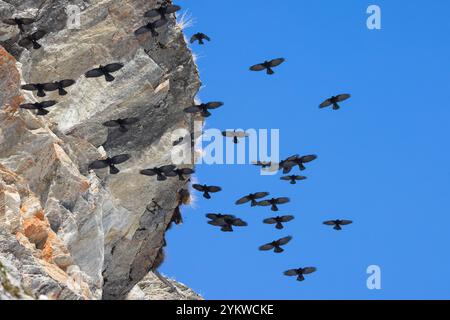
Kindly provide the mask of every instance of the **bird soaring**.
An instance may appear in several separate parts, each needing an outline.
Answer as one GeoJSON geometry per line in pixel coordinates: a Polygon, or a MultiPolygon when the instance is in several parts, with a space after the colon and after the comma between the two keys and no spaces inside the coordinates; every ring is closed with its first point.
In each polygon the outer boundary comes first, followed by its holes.
{"type": "Polygon", "coordinates": [[[158,7],[160,8],[150,10],[150,11],[145,12],[144,16],[147,17],[151,18],[155,17],[160,16],[161,19],[165,20],[167,19],[166,15],[172,14],[177,12],[177,11],[181,10],[181,7],[177,5],[172,5],[165,3],[158,7]]]}
{"type": "Polygon", "coordinates": [[[299,181],[307,179],[307,177],[299,175],[292,175],[288,176],[284,176],[279,179],[286,181],[290,181],[290,184],[294,185],[298,183],[296,182],[299,181]]]}
{"type": "Polygon", "coordinates": [[[64,89],[71,86],[74,84],[75,84],[75,80],[70,79],[66,79],[64,80],[56,81],[52,83],[47,83],[43,84],[45,92],[46,91],[54,91],[58,90],[58,94],[61,96],[67,95],[68,92],[64,89]]]}
{"type": "Polygon", "coordinates": [[[139,172],[143,175],[150,176],[157,176],[157,181],[163,181],[167,180],[167,177],[172,177],[176,176],[176,174],[173,170],[177,167],[173,165],[167,165],[160,167],[156,167],[152,169],[148,169],[142,170],[139,172]]]}
{"type": "Polygon", "coordinates": [[[119,127],[119,131],[124,133],[128,131],[130,126],[139,122],[139,118],[133,117],[131,118],[123,118],[125,119],[120,118],[115,120],[111,120],[103,123],[104,126],[112,128],[117,127],[119,127]]]}
{"type": "Polygon", "coordinates": [[[42,47],[38,42],[38,40],[42,39],[47,33],[47,32],[43,30],[39,30],[35,32],[25,36],[18,42],[19,45],[23,47],[28,48],[31,44],[35,50],[39,49],[42,47]]]}
{"type": "Polygon", "coordinates": [[[276,224],[275,228],[280,230],[284,228],[283,223],[286,223],[292,221],[294,218],[294,216],[290,215],[286,215],[284,216],[279,216],[270,218],[263,220],[263,223],[268,224],[276,224]]]}
{"type": "Polygon", "coordinates": [[[285,204],[289,202],[290,200],[289,198],[285,197],[281,197],[279,198],[273,198],[269,200],[264,200],[257,203],[258,206],[271,206],[271,210],[274,211],[279,211],[279,209],[277,205],[285,204]]]}
{"type": "Polygon", "coordinates": [[[203,197],[207,199],[211,199],[211,197],[210,193],[216,193],[221,191],[223,189],[220,187],[216,186],[212,186],[195,184],[191,186],[198,191],[203,192],[203,197]]]}
{"type": "Polygon", "coordinates": [[[26,84],[21,86],[22,89],[28,91],[37,91],[37,96],[40,97],[44,97],[46,96],[45,89],[45,85],[47,84],[35,83],[29,83],[31,84],[26,84]]]}
{"type": "Polygon", "coordinates": [[[284,272],[284,275],[289,276],[297,276],[297,280],[300,281],[304,281],[305,279],[304,275],[307,275],[316,272],[317,269],[314,267],[306,267],[304,268],[292,269],[284,272]]]}
{"type": "Polygon", "coordinates": [[[23,104],[19,106],[20,108],[24,109],[33,110],[37,110],[37,111],[36,115],[41,116],[47,115],[50,112],[47,110],[46,109],[53,106],[58,102],[56,101],[50,100],[52,101],[47,101],[29,104],[23,104]]]}
{"type": "Polygon", "coordinates": [[[256,200],[261,199],[269,195],[269,192],[259,192],[251,194],[250,194],[243,197],[236,201],[235,205],[241,205],[249,202],[250,200],[251,202],[251,206],[253,207],[258,205],[256,204],[258,204],[256,200]]]}
{"type": "Polygon", "coordinates": [[[353,223],[352,221],[348,220],[341,220],[337,219],[339,220],[332,220],[323,222],[324,225],[330,226],[334,226],[333,229],[338,231],[342,230],[342,226],[348,225],[353,223]]]}
{"type": "Polygon", "coordinates": [[[243,131],[239,131],[233,130],[235,131],[223,131],[222,134],[224,137],[233,138],[233,142],[236,144],[240,143],[239,142],[239,139],[241,139],[245,138],[249,136],[249,134],[243,131]]]}
{"type": "Polygon", "coordinates": [[[195,34],[191,37],[190,42],[192,44],[196,41],[198,41],[199,45],[204,45],[204,40],[207,40],[209,42],[211,41],[210,37],[209,37],[205,34],[200,32],[195,34]]]}
{"type": "Polygon", "coordinates": [[[151,33],[153,37],[158,37],[159,35],[159,31],[158,33],[157,29],[163,26],[167,23],[167,20],[164,20],[162,19],[154,22],[150,22],[136,30],[135,33],[136,36],[149,32],[151,33]]]}
{"type": "Polygon", "coordinates": [[[189,113],[195,113],[193,114],[199,113],[204,117],[206,118],[211,116],[210,110],[216,109],[224,105],[223,104],[222,102],[209,102],[209,103],[197,105],[192,106],[184,109],[184,112],[189,113]]]}
{"type": "Polygon", "coordinates": [[[104,65],[106,66],[100,65],[99,67],[86,72],[85,77],[90,78],[100,77],[104,76],[107,82],[111,82],[115,80],[115,79],[111,74],[111,73],[116,72],[124,67],[125,66],[121,63],[111,63],[113,64],[104,65]]]}
{"type": "Polygon", "coordinates": [[[208,221],[208,224],[215,226],[221,227],[221,231],[226,232],[233,232],[233,226],[236,227],[244,227],[249,225],[244,221],[243,220],[232,215],[212,214],[207,214],[206,216],[212,221],[208,221]]]}
{"type": "Polygon", "coordinates": [[[292,236],[288,236],[266,244],[260,247],[259,246],[259,250],[264,251],[274,250],[275,253],[282,253],[284,250],[281,246],[285,245],[291,241],[292,240],[292,236]]]}
{"type": "Polygon", "coordinates": [[[97,160],[93,162],[89,165],[89,169],[101,169],[109,167],[110,169],[110,174],[117,174],[121,171],[116,167],[116,165],[121,164],[129,160],[130,158],[131,157],[127,154],[121,154],[123,155],[119,155],[112,157],[108,157],[107,159],[101,160],[97,160]]]}
{"type": "Polygon", "coordinates": [[[272,75],[276,72],[273,71],[273,68],[278,66],[282,64],[285,60],[284,58],[277,58],[279,59],[275,59],[268,61],[266,61],[262,63],[254,65],[251,67],[250,68],[251,71],[261,71],[266,70],[266,71],[268,75],[272,75]]]}
{"type": "Polygon", "coordinates": [[[350,98],[352,96],[349,94],[339,94],[341,95],[333,96],[330,98],[321,103],[319,107],[321,108],[325,108],[331,106],[332,106],[333,110],[338,110],[340,109],[340,105],[338,103],[346,100],[350,98]]]}

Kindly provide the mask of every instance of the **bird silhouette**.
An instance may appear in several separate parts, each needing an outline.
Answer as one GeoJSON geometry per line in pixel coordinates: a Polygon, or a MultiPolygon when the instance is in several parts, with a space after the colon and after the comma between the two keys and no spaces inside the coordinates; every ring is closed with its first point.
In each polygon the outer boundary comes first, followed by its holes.
{"type": "Polygon", "coordinates": [[[121,154],[123,155],[118,155],[113,157],[109,157],[103,160],[97,160],[93,162],[89,165],[89,169],[101,169],[109,167],[110,169],[110,174],[117,174],[121,171],[116,167],[116,165],[121,164],[129,160],[130,159],[130,155],[126,154],[121,154]]]}
{"type": "Polygon", "coordinates": [[[204,117],[206,118],[212,115],[209,111],[210,110],[216,109],[224,105],[223,104],[222,102],[209,102],[209,103],[197,105],[192,106],[184,109],[184,112],[188,113],[192,113],[194,114],[199,113],[204,117]]]}
{"type": "Polygon", "coordinates": [[[204,40],[211,41],[210,37],[209,37],[205,34],[200,32],[195,34],[191,37],[190,42],[192,44],[196,41],[198,41],[199,45],[203,45],[204,44],[204,40]]]}
{"type": "Polygon", "coordinates": [[[298,166],[301,171],[307,170],[304,164],[311,162],[317,159],[317,155],[310,155],[304,156],[294,155],[280,162],[279,167],[281,169],[282,169],[284,174],[286,174],[290,173],[293,167],[298,166]]]}
{"type": "Polygon", "coordinates": [[[45,89],[45,85],[47,84],[34,83],[30,83],[32,84],[26,84],[21,86],[22,89],[28,91],[37,91],[37,96],[40,97],[44,97],[46,96],[45,89]]]}
{"type": "Polygon", "coordinates": [[[325,108],[331,106],[332,106],[333,110],[339,110],[340,108],[339,102],[342,102],[350,98],[352,96],[349,94],[339,94],[341,95],[333,96],[330,98],[321,103],[319,107],[321,108],[325,108]]]}
{"type": "Polygon", "coordinates": [[[239,131],[233,130],[235,131],[223,131],[222,134],[224,137],[233,138],[233,142],[236,144],[240,143],[239,142],[239,139],[241,139],[249,136],[249,134],[243,131],[239,131]]]}
{"type": "Polygon", "coordinates": [[[24,109],[33,110],[37,110],[37,111],[36,115],[41,116],[47,115],[50,112],[47,110],[46,109],[53,106],[58,102],[56,101],[50,100],[52,101],[47,101],[29,104],[23,104],[19,106],[20,108],[24,109]]]}
{"type": "Polygon", "coordinates": [[[150,22],[136,30],[135,33],[136,36],[150,32],[154,38],[159,36],[159,31],[158,33],[157,29],[163,26],[167,23],[167,20],[164,20],[162,19],[154,22],[150,22]]]}
{"type": "Polygon", "coordinates": [[[39,49],[42,47],[38,42],[38,40],[42,39],[47,33],[47,32],[43,30],[39,30],[35,32],[30,34],[23,37],[22,38],[18,43],[21,46],[27,48],[31,45],[32,45],[35,50],[39,49]]]}
{"type": "Polygon", "coordinates": [[[233,226],[236,227],[244,227],[249,225],[244,221],[243,220],[232,215],[212,214],[207,214],[206,216],[212,221],[208,221],[208,224],[215,226],[221,227],[221,231],[226,232],[233,232],[233,226]]]}
{"type": "Polygon", "coordinates": [[[31,18],[19,18],[15,17],[17,18],[7,19],[3,20],[4,23],[10,25],[15,25],[19,28],[20,32],[24,33],[25,32],[24,25],[29,25],[35,22],[35,19],[31,18]]]}
{"type": "Polygon", "coordinates": [[[188,179],[184,176],[187,175],[191,175],[195,173],[195,171],[193,169],[189,168],[181,168],[179,169],[175,169],[174,171],[177,176],[178,176],[180,181],[185,181],[188,179]]]}
{"type": "Polygon", "coordinates": [[[353,223],[352,221],[348,220],[329,220],[331,221],[326,221],[322,223],[325,225],[330,226],[334,226],[334,228],[333,229],[338,231],[342,230],[342,226],[348,225],[353,223]]]}
{"type": "Polygon", "coordinates": [[[279,179],[286,181],[290,181],[290,184],[294,185],[298,183],[296,182],[299,181],[307,179],[307,177],[298,175],[292,175],[288,176],[284,176],[279,179]]]}
{"type": "Polygon", "coordinates": [[[211,199],[211,197],[210,193],[216,193],[221,191],[223,189],[220,187],[216,186],[212,186],[195,184],[191,186],[198,191],[203,192],[203,197],[207,199],[211,199]]]}
{"type": "Polygon", "coordinates": [[[271,206],[271,210],[274,211],[279,211],[279,209],[277,205],[285,204],[289,202],[290,200],[290,199],[286,197],[282,197],[280,198],[273,198],[269,200],[264,200],[257,203],[258,206],[271,206]]]}
{"type": "Polygon", "coordinates": [[[120,118],[115,120],[111,120],[103,123],[103,126],[110,127],[110,128],[119,127],[119,131],[123,133],[127,132],[128,131],[130,126],[138,122],[139,122],[139,118],[134,117],[132,118],[123,118],[125,119],[120,118]]]}
{"type": "Polygon", "coordinates": [[[236,201],[235,205],[241,205],[249,202],[250,200],[251,202],[251,206],[253,207],[258,205],[256,204],[258,204],[256,200],[263,198],[269,195],[269,193],[267,192],[257,192],[259,193],[255,193],[247,195],[243,197],[236,201]]]}
{"type": "Polygon", "coordinates": [[[180,10],[181,10],[181,7],[177,5],[172,5],[165,3],[164,2],[159,8],[150,10],[150,11],[145,12],[144,16],[147,17],[151,18],[155,17],[160,16],[161,19],[165,20],[167,19],[166,15],[175,13],[180,10]]]}
{"type": "Polygon", "coordinates": [[[292,236],[288,236],[266,244],[260,247],[259,246],[259,250],[264,251],[274,250],[275,253],[281,253],[285,250],[284,249],[280,247],[283,246],[290,242],[292,240],[292,236]]]}
{"type": "Polygon", "coordinates": [[[106,66],[100,65],[99,67],[86,72],[85,77],[90,78],[100,77],[104,76],[107,82],[111,82],[115,80],[115,78],[110,74],[117,71],[124,67],[124,65],[120,63],[111,63],[113,64],[104,65],[106,66]]]}
{"type": "Polygon", "coordinates": [[[294,216],[290,215],[286,215],[284,216],[279,216],[270,218],[263,220],[263,223],[268,224],[276,224],[275,228],[280,230],[284,228],[283,223],[286,223],[292,221],[294,218],[294,216]]]}
{"type": "Polygon", "coordinates": [[[272,162],[258,161],[252,163],[253,165],[258,166],[264,169],[269,168],[272,166],[272,162]]]}
{"type": "Polygon", "coordinates": [[[266,61],[262,63],[254,65],[251,67],[250,68],[251,71],[261,71],[266,70],[268,75],[272,75],[276,72],[273,71],[273,68],[278,66],[284,62],[286,60],[283,58],[277,58],[279,59],[275,59],[268,61],[266,61]]]}
{"type": "Polygon", "coordinates": [[[300,281],[304,281],[305,279],[304,275],[307,275],[315,272],[318,270],[314,267],[306,267],[304,268],[292,269],[284,272],[284,275],[289,276],[297,276],[297,280],[300,281]]]}
{"type": "Polygon", "coordinates": [[[163,181],[167,180],[167,177],[172,177],[176,176],[176,174],[173,170],[177,167],[173,165],[167,165],[160,167],[156,167],[152,169],[148,169],[142,170],[139,172],[143,175],[150,176],[157,176],[157,181],[163,181]]]}
{"type": "Polygon", "coordinates": [[[75,84],[75,80],[69,79],[64,79],[66,80],[56,81],[52,83],[47,83],[43,84],[44,90],[47,91],[53,91],[58,90],[58,94],[61,96],[67,95],[67,91],[64,89],[75,84]]]}

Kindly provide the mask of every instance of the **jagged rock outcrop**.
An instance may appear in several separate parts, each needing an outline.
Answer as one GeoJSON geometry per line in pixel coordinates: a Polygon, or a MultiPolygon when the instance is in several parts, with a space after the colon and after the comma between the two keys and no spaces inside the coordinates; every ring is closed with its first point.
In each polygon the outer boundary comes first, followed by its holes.
{"type": "MultiPolygon", "coordinates": [[[[0,0],[0,19],[16,16],[37,18],[26,30],[46,29],[49,33],[40,41],[42,49],[28,50],[18,46],[19,29],[14,26],[1,25],[0,40],[0,262],[8,283],[14,283],[16,295],[3,296],[0,283],[0,298],[45,297],[52,299],[97,299],[152,298],[152,289],[159,291],[160,280],[151,273],[158,255],[165,244],[164,234],[179,203],[176,193],[187,184],[175,178],[159,183],[154,179],[140,175],[139,170],[171,163],[172,131],[181,128],[190,130],[192,119],[181,111],[192,103],[200,85],[197,69],[175,17],[169,17],[169,23],[159,30],[160,36],[143,35],[136,37],[132,32],[149,20],[142,17],[145,11],[159,6],[162,1],[146,0],[41,0],[0,0]],[[33,103],[44,99],[19,89],[22,84],[49,82],[63,79],[76,79],[76,84],[69,88],[67,96],[58,96],[58,92],[48,93],[45,99],[59,101],[46,117],[38,117],[31,111],[18,109],[21,103],[33,103]],[[132,159],[119,166],[121,172],[117,175],[109,175],[107,170],[89,170],[88,163],[108,155],[112,156],[124,153],[130,154],[132,159]],[[125,67],[114,74],[116,81],[109,83],[102,78],[89,79],[82,76],[87,70],[112,62],[121,62],[125,67]],[[137,116],[141,120],[124,133],[101,126],[104,121],[137,116]],[[70,5],[78,5],[81,11],[80,29],[68,29],[66,8],[70,5]],[[130,293],[133,287],[142,280],[138,286],[130,293]]],[[[194,298],[195,294],[174,292],[172,298],[194,298]]],[[[184,286],[176,285],[183,292],[187,291],[184,286]]],[[[170,292],[160,298],[170,298],[170,292]]]]}

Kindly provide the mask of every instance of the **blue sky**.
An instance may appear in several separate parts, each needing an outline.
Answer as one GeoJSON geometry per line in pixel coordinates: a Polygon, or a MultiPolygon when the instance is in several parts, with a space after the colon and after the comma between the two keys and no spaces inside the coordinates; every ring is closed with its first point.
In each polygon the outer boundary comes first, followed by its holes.
{"type": "Polygon", "coordinates": [[[220,185],[225,189],[208,201],[199,197],[194,208],[183,208],[184,225],[172,229],[168,235],[167,259],[160,271],[185,283],[209,299],[450,299],[450,256],[448,248],[450,233],[450,152],[448,140],[450,136],[450,45],[448,41],[450,4],[447,0],[422,1],[417,0],[379,1],[348,0],[282,1],[243,1],[179,0],[179,4],[195,18],[195,25],[186,30],[188,36],[199,31],[207,33],[213,41],[204,47],[194,46],[204,87],[198,95],[204,101],[225,101],[225,106],[208,119],[206,128],[280,129],[280,145],[282,158],[294,154],[316,154],[320,157],[303,173],[309,178],[295,187],[279,180],[279,176],[260,176],[256,167],[237,165],[197,166],[197,178],[202,183],[220,185]],[[296,215],[296,219],[281,232],[260,222],[273,214],[268,208],[237,207],[233,204],[240,196],[257,191],[269,191],[273,196],[290,196],[291,203],[283,207],[280,213],[296,215]],[[250,227],[228,234],[206,224],[205,216],[209,211],[235,214],[248,222],[250,227]],[[276,57],[286,57],[286,63],[278,68],[272,77],[248,71],[250,65],[276,57]],[[341,111],[319,110],[317,105],[328,96],[345,92],[352,93],[352,99],[344,103],[341,111]],[[295,237],[282,255],[257,251],[258,246],[287,235],[295,237]],[[382,12],[382,31],[371,31],[366,28],[366,8],[372,4],[380,5],[382,12]],[[302,283],[281,275],[284,270],[301,266],[316,266],[319,270],[302,283]],[[380,265],[382,272],[382,290],[368,291],[366,268],[370,265],[380,265]],[[353,219],[355,223],[339,233],[322,225],[322,221],[333,218],[353,219]]]}

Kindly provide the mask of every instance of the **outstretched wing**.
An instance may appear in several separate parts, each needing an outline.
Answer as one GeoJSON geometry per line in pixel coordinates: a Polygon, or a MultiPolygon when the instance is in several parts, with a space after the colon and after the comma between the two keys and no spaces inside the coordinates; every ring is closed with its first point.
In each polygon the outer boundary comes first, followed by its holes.
{"type": "Polygon", "coordinates": [[[302,272],[304,275],[313,273],[317,271],[317,268],[313,267],[306,267],[302,269],[302,272]]]}
{"type": "Polygon", "coordinates": [[[337,223],[333,220],[329,220],[331,221],[327,221],[323,222],[324,225],[331,226],[333,226],[337,223]]]}
{"type": "Polygon", "coordinates": [[[221,218],[222,217],[217,214],[211,213],[207,214],[206,213],[206,217],[212,220],[217,220],[221,218]]]}
{"type": "Polygon", "coordinates": [[[272,205],[270,201],[266,200],[262,201],[261,201],[256,204],[259,206],[268,206],[272,205]]]}
{"type": "Polygon", "coordinates": [[[284,204],[289,202],[290,200],[289,198],[285,197],[280,197],[282,198],[277,198],[276,201],[277,204],[284,204]]]}
{"type": "Polygon", "coordinates": [[[121,63],[111,63],[113,64],[109,64],[104,67],[104,70],[108,72],[115,72],[119,70],[125,66],[121,63]]]}
{"type": "Polygon", "coordinates": [[[20,108],[25,109],[31,110],[38,109],[38,107],[34,104],[23,104],[19,106],[20,108]]]}
{"type": "Polygon", "coordinates": [[[304,156],[300,158],[302,163],[308,163],[313,161],[317,159],[319,157],[316,155],[306,155],[308,156],[304,156]]]}
{"type": "Polygon", "coordinates": [[[353,221],[349,220],[343,220],[339,223],[342,225],[348,225],[353,223],[353,221]]]}
{"type": "Polygon", "coordinates": [[[118,155],[111,158],[112,163],[115,164],[120,164],[125,162],[129,160],[130,159],[130,155],[126,154],[121,154],[123,155],[118,155]]]}
{"type": "Polygon", "coordinates": [[[337,102],[341,102],[346,100],[350,98],[352,96],[349,94],[341,94],[337,96],[336,95],[336,100],[337,102]]]}
{"type": "Polygon", "coordinates": [[[259,250],[262,251],[268,251],[273,249],[274,247],[271,243],[267,243],[269,244],[266,244],[262,246],[259,247],[259,250]]]}
{"type": "Polygon", "coordinates": [[[268,219],[264,219],[263,222],[263,223],[268,224],[275,224],[279,222],[274,218],[266,218],[268,219]]]}
{"type": "Polygon", "coordinates": [[[202,111],[202,109],[198,106],[190,106],[192,107],[185,108],[184,111],[186,113],[198,113],[202,111]]]}
{"type": "Polygon", "coordinates": [[[108,162],[105,160],[97,160],[93,162],[89,165],[90,170],[91,169],[101,169],[105,168],[109,166],[108,162]]]}
{"type": "Polygon", "coordinates": [[[197,34],[193,35],[190,39],[190,43],[192,44],[198,39],[198,35],[197,34]]]}
{"type": "Polygon", "coordinates": [[[89,78],[94,77],[99,77],[104,75],[104,74],[100,68],[97,68],[93,69],[85,73],[85,77],[89,78]]]}
{"type": "Polygon", "coordinates": [[[205,190],[204,186],[197,184],[195,184],[191,186],[193,187],[193,188],[198,191],[202,192],[206,191],[205,190]]]}
{"type": "Polygon", "coordinates": [[[269,62],[270,66],[273,67],[274,67],[278,66],[284,62],[285,62],[285,59],[283,58],[277,58],[279,59],[274,59],[269,62]]]}
{"type": "Polygon", "coordinates": [[[38,90],[37,86],[35,85],[37,84],[24,84],[26,85],[22,85],[21,87],[23,90],[32,91],[38,90]]]}
{"type": "Polygon", "coordinates": [[[151,29],[146,25],[139,28],[140,29],[135,30],[134,34],[137,36],[151,31],[151,29]]]}
{"type": "Polygon", "coordinates": [[[249,225],[244,221],[242,219],[236,218],[238,219],[234,219],[232,222],[232,223],[233,226],[244,227],[249,225]]]}
{"type": "Polygon", "coordinates": [[[251,72],[252,71],[262,71],[266,69],[266,67],[262,64],[257,64],[250,67],[251,72]]]}
{"type": "Polygon", "coordinates": [[[280,180],[289,181],[293,180],[292,179],[292,177],[290,176],[284,176],[280,178],[280,180]]]}
{"type": "Polygon", "coordinates": [[[323,108],[328,107],[332,105],[331,99],[328,99],[326,100],[319,105],[320,108],[323,108]]]}
{"type": "Polygon", "coordinates": [[[254,199],[260,199],[265,197],[269,195],[269,192],[259,192],[254,194],[253,195],[254,199]]]}
{"type": "Polygon", "coordinates": [[[294,220],[295,217],[291,215],[285,215],[287,216],[282,216],[281,218],[281,222],[288,222],[294,220]]]}
{"type": "Polygon", "coordinates": [[[110,127],[114,127],[119,126],[119,124],[117,120],[111,120],[106,122],[105,123],[104,121],[103,126],[110,127]]]}
{"type": "Polygon", "coordinates": [[[289,276],[297,276],[299,274],[298,269],[290,269],[292,270],[288,270],[284,272],[284,275],[289,276]]]}
{"type": "Polygon", "coordinates": [[[216,220],[208,221],[208,224],[215,226],[222,226],[226,225],[225,221],[223,219],[220,219],[216,220]]]}
{"type": "Polygon", "coordinates": [[[219,192],[223,189],[221,187],[215,186],[210,186],[206,189],[209,189],[206,191],[213,193],[219,192]]]}
{"type": "Polygon", "coordinates": [[[304,176],[298,176],[300,175],[296,176],[295,175],[295,180],[299,181],[304,180],[305,180],[308,178],[304,176]]]}
{"type": "Polygon", "coordinates": [[[284,245],[288,243],[292,240],[292,236],[287,236],[289,237],[285,237],[278,240],[277,241],[279,245],[284,245]]]}
{"type": "Polygon", "coordinates": [[[44,108],[48,108],[55,105],[56,103],[57,105],[57,101],[51,100],[49,101],[45,101],[40,103],[41,107],[44,108]]]}
{"type": "Polygon", "coordinates": [[[68,87],[74,84],[75,84],[76,81],[71,79],[67,79],[59,81],[59,83],[63,88],[68,87]]]}
{"type": "Polygon", "coordinates": [[[153,10],[148,11],[144,13],[144,17],[147,17],[152,18],[160,15],[158,10],[157,9],[153,9],[153,10]]]}
{"type": "Polygon", "coordinates": [[[210,102],[206,104],[206,108],[209,109],[216,109],[224,105],[224,103],[220,102],[210,102]]]}
{"type": "Polygon", "coordinates": [[[179,173],[181,173],[183,175],[190,175],[195,173],[195,171],[193,169],[189,168],[181,168],[183,169],[178,169],[179,173]]]}
{"type": "Polygon", "coordinates": [[[177,5],[170,5],[166,7],[164,11],[165,11],[166,14],[171,14],[176,12],[182,9],[181,8],[181,7],[177,5]]]}
{"type": "Polygon", "coordinates": [[[47,83],[43,84],[43,87],[45,91],[54,91],[58,89],[58,84],[56,83],[47,83]]]}
{"type": "Polygon", "coordinates": [[[207,41],[211,41],[211,38],[205,34],[203,34],[203,38],[207,40],[207,41]]]}
{"type": "Polygon", "coordinates": [[[246,203],[250,201],[251,200],[247,197],[249,196],[246,196],[241,198],[234,203],[237,205],[241,205],[246,203]]]}
{"type": "Polygon", "coordinates": [[[243,131],[239,131],[232,133],[234,134],[233,136],[240,138],[244,138],[249,136],[249,134],[243,131]]]}
{"type": "Polygon", "coordinates": [[[148,176],[155,176],[157,173],[152,169],[143,169],[145,170],[141,170],[140,173],[140,174],[148,176]]]}

